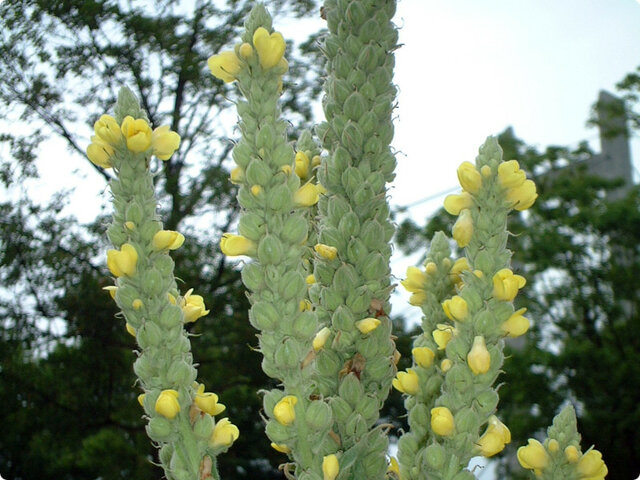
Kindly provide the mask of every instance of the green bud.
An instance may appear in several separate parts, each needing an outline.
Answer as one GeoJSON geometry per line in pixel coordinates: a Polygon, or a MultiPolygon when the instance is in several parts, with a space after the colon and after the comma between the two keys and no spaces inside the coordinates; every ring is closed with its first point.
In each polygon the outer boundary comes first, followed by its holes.
{"type": "Polygon", "coordinates": [[[140,228],[141,237],[150,241],[156,233],[162,229],[162,224],[157,221],[149,221],[143,223],[140,228]]]}
{"type": "Polygon", "coordinates": [[[331,408],[335,419],[339,424],[344,424],[350,416],[352,414],[353,410],[349,404],[345,400],[340,397],[330,397],[331,408]]]}
{"type": "Polygon", "coordinates": [[[277,132],[272,122],[261,125],[257,133],[256,138],[256,147],[259,151],[262,147],[267,150],[271,150],[277,137],[277,132]]]}
{"type": "Polygon", "coordinates": [[[349,86],[349,85],[344,79],[332,78],[330,90],[338,103],[343,103],[347,98],[353,91],[349,86]]]}
{"type": "Polygon", "coordinates": [[[214,426],[214,422],[212,417],[208,414],[204,414],[199,416],[196,420],[193,426],[194,433],[199,438],[208,440],[211,436],[214,426]]]}
{"type": "Polygon", "coordinates": [[[335,310],[333,314],[331,319],[333,327],[337,330],[348,330],[352,329],[354,325],[355,319],[353,315],[350,310],[343,305],[339,305],[335,310]]]}
{"type": "Polygon", "coordinates": [[[254,197],[249,188],[245,185],[241,185],[238,191],[237,198],[238,202],[242,208],[246,210],[250,209],[255,208],[261,205],[258,201],[256,197],[254,197]]]}
{"type": "Polygon", "coordinates": [[[467,303],[469,311],[476,311],[482,308],[484,304],[483,300],[475,288],[470,288],[466,287],[461,290],[460,295],[467,303]]]}
{"type": "Polygon", "coordinates": [[[328,285],[332,284],[334,272],[334,268],[328,265],[323,262],[317,262],[314,266],[314,275],[317,281],[324,285],[328,285]]]}
{"type": "Polygon", "coordinates": [[[353,195],[353,199],[354,205],[358,207],[366,204],[372,200],[375,194],[371,188],[371,186],[365,183],[361,185],[353,195]]]}
{"type": "Polygon", "coordinates": [[[378,49],[372,45],[368,45],[363,48],[358,57],[356,63],[356,67],[367,72],[373,72],[378,66],[379,62],[379,58],[378,49]]]}
{"type": "Polygon", "coordinates": [[[159,453],[159,458],[161,462],[164,466],[168,467],[172,456],[174,451],[174,448],[172,444],[165,444],[160,448],[159,453]]]}
{"type": "Polygon", "coordinates": [[[165,418],[159,416],[151,418],[151,419],[146,427],[147,434],[153,441],[160,442],[164,442],[169,440],[172,435],[173,431],[173,427],[171,422],[165,418]]]}
{"type": "Polygon", "coordinates": [[[345,431],[348,436],[354,437],[358,439],[365,435],[368,431],[368,427],[363,417],[359,414],[355,413],[356,414],[351,415],[347,422],[345,426],[345,431]]]}
{"type": "Polygon", "coordinates": [[[371,252],[368,256],[361,270],[364,277],[367,281],[381,278],[388,274],[389,270],[388,263],[383,256],[383,255],[378,252],[371,252]]]}
{"type": "MultiPolygon", "coordinates": [[[[259,330],[271,330],[275,328],[280,319],[280,316],[275,308],[271,303],[263,301],[257,301],[251,308],[249,312],[249,319],[252,326],[259,330]]],[[[247,266],[242,270],[246,270],[247,266]]]]}
{"type": "Polygon", "coordinates": [[[358,27],[366,21],[369,17],[370,13],[366,9],[361,3],[356,1],[351,1],[348,5],[346,12],[345,18],[349,20],[354,27],[358,27]]]}
{"type": "Polygon", "coordinates": [[[326,287],[322,289],[320,296],[322,306],[326,309],[330,311],[337,309],[341,304],[342,306],[343,299],[342,295],[335,290],[337,289],[330,287],[326,287]]]}
{"type": "MultiPolygon", "coordinates": [[[[367,361],[365,373],[368,376],[366,377],[378,382],[389,377],[393,370],[392,363],[390,359],[384,357],[376,356],[372,358],[367,357],[367,361]]],[[[374,341],[369,343],[375,343],[374,341]]]]}
{"type": "Polygon", "coordinates": [[[266,265],[277,265],[281,262],[283,254],[283,248],[279,239],[272,235],[266,235],[261,241],[258,246],[257,253],[257,257],[261,264],[266,265]]]}
{"type": "Polygon", "coordinates": [[[333,280],[335,289],[339,291],[346,292],[351,290],[355,288],[360,283],[357,272],[353,266],[349,264],[343,264],[335,272],[333,280]]]}
{"type": "Polygon", "coordinates": [[[163,277],[168,278],[173,276],[173,272],[175,264],[173,260],[170,256],[165,254],[162,254],[155,257],[154,262],[155,266],[163,277]]]}
{"type": "Polygon", "coordinates": [[[245,176],[246,180],[249,185],[256,185],[267,186],[273,176],[271,170],[264,160],[254,158],[249,163],[245,171],[245,176]]]}
{"type": "Polygon", "coordinates": [[[347,260],[353,264],[361,264],[364,260],[368,253],[368,250],[364,242],[359,238],[350,238],[347,248],[347,260]]]}
{"type": "Polygon", "coordinates": [[[289,188],[285,185],[277,185],[268,191],[267,196],[267,206],[271,209],[277,211],[287,210],[291,208],[292,204],[292,194],[289,188]]]}
{"type": "Polygon", "coordinates": [[[329,428],[332,423],[332,411],[330,406],[324,402],[319,400],[314,400],[309,404],[305,413],[305,419],[308,426],[313,429],[318,430],[323,430],[329,428]]]}
{"type": "Polygon", "coordinates": [[[264,233],[265,229],[265,220],[259,215],[252,212],[243,212],[239,221],[238,230],[241,235],[253,241],[257,242],[264,233]]]}
{"type": "Polygon", "coordinates": [[[165,277],[161,274],[159,270],[153,267],[142,276],[142,280],[141,285],[145,292],[150,296],[159,296],[165,289],[165,277]]]}
{"type": "Polygon", "coordinates": [[[344,130],[342,130],[341,140],[343,144],[353,155],[359,155],[361,154],[364,142],[364,137],[359,127],[356,123],[349,121],[345,126],[344,130]]]}
{"type": "Polygon", "coordinates": [[[182,311],[179,306],[173,305],[167,305],[163,310],[159,318],[159,323],[163,328],[168,329],[172,328],[176,325],[182,325],[183,321],[183,316],[182,311]]]}
{"type": "Polygon", "coordinates": [[[131,201],[127,207],[126,212],[126,220],[134,222],[137,225],[141,223],[143,218],[143,210],[139,203],[135,201],[131,201]]]}
{"type": "Polygon", "coordinates": [[[136,335],[137,341],[141,348],[145,349],[152,346],[158,346],[163,338],[163,333],[159,326],[154,323],[155,322],[147,321],[142,324],[142,326],[137,329],[136,335]]]}
{"type": "Polygon", "coordinates": [[[479,416],[487,418],[487,417],[495,412],[498,404],[499,398],[497,392],[490,388],[479,393],[473,403],[473,407],[479,416]]]}
{"type": "MultiPolygon", "coordinates": [[[[341,146],[338,146],[333,154],[330,158],[331,167],[339,172],[343,172],[353,164],[353,160],[348,150],[341,146]]],[[[329,215],[333,218],[339,219],[345,213],[350,210],[350,206],[345,199],[338,197],[331,197],[331,201],[336,203],[335,207],[336,211],[329,210],[329,215]]]]}
{"type": "Polygon", "coordinates": [[[432,443],[431,445],[427,446],[424,452],[424,457],[427,464],[431,469],[436,470],[440,470],[444,466],[446,455],[444,448],[440,444],[436,443],[432,443]]]}
{"type": "Polygon", "coordinates": [[[325,349],[319,352],[316,361],[316,367],[320,376],[320,377],[331,378],[336,376],[341,367],[340,361],[338,355],[333,351],[325,349]]]}
{"type": "MultiPolygon", "coordinates": [[[[335,348],[339,351],[343,351],[351,348],[351,347],[355,340],[356,336],[356,331],[341,331],[340,334],[335,337],[334,344],[335,348]]],[[[358,336],[361,333],[357,332],[358,336]]]]}
{"type": "Polygon", "coordinates": [[[293,161],[294,155],[293,147],[288,143],[278,144],[272,154],[272,163],[279,167],[286,165],[291,165],[293,161]]]}
{"type": "Polygon", "coordinates": [[[183,360],[173,361],[166,373],[166,378],[168,383],[175,386],[187,385],[194,381],[196,377],[196,373],[195,368],[183,360]]]}
{"type": "Polygon", "coordinates": [[[372,294],[366,286],[362,286],[350,292],[345,302],[348,307],[355,313],[359,313],[364,312],[368,309],[371,304],[372,294]]]}
{"type": "Polygon", "coordinates": [[[244,285],[251,291],[257,291],[261,290],[264,284],[264,276],[262,267],[258,264],[254,263],[248,263],[242,268],[241,273],[242,280],[244,285]]]}
{"type": "Polygon", "coordinates": [[[113,223],[107,230],[107,235],[112,244],[118,248],[128,240],[128,236],[123,229],[121,225],[113,223]]]}
{"type": "Polygon", "coordinates": [[[466,470],[464,470],[459,472],[454,476],[452,480],[475,480],[476,477],[470,472],[466,470]]]}
{"type": "Polygon", "coordinates": [[[469,342],[465,338],[461,337],[455,337],[450,340],[446,347],[447,357],[454,361],[458,360],[461,361],[466,361],[466,357],[470,349],[469,342]]]}
{"type": "Polygon", "coordinates": [[[343,109],[345,113],[350,119],[355,121],[359,120],[362,115],[367,111],[368,107],[367,102],[363,95],[358,92],[354,92],[345,100],[344,104],[343,109]]]}
{"type": "Polygon", "coordinates": [[[352,211],[350,211],[341,217],[338,228],[343,237],[349,238],[351,236],[358,236],[360,229],[360,223],[357,215],[352,211]]]}
{"type": "Polygon", "coordinates": [[[378,126],[379,122],[378,117],[372,112],[368,111],[363,114],[358,121],[358,124],[362,131],[365,136],[369,136],[373,134],[378,126]]]}
{"type": "Polygon", "coordinates": [[[475,328],[477,332],[490,332],[494,331],[495,327],[495,318],[491,310],[483,310],[475,316],[473,321],[475,328]]]}
{"type": "Polygon", "coordinates": [[[349,59],[346,55],[342,54],[338,54],[333,60],[332,65],[333,69],[338,77],[344,78],[348,77],[348,76],[351,71],[353,66],[349,59]]]}
{"type": "Polygon", "coordinates": [[[356,90],[367,81],[367,74],[363,70],[357,69],[352,68],[349,73],[347,80],[350,84],[356,87],[356,90]]]}
{"type": "Polygon", "coordinates": [[[144,353],[139,357],[138,357],[134,363],[134,371],[139,378],[143,379],[143,381],[149,379],[155,375],[157,370],[154,366],[153,362],[149,360],[149,355],[144,353]]]}
{"type": "Polygon", "coordinates": [[[464,407],[455,414],[454,418],[457,432],[461,432],[472,433],[476,431],[479,426],[481,422],[476,414],[474,410],[468,407],[464,407]]]}
{"type": "Polygon", "coordinates": [[[295,433],[295,429],[287,427],[272,419],[267,422],[265,429],[266,433],[270,440],[276,443],[284,443],[288,441],[295,433]]]}
{"type": "Polygon", "coordinates": [[[369,423],[373,422],[377,419],[379,412],[379,402],[377,398],[369,394],[362,397],[359,403],[356,408],[356,412],[360,413],[365,420],[369,423]]]}
{"type": "Polygon", "coordinates": [[[494,272],[495,268],[495,263],[493,258],[490,252],[486,250],[480,250],[476,256],[474,260],[474,267],[482,271],[486,274],[489,272],[494,272]]]}
{"type": "Polygon", "coordinates": [[[443,381],[441,375],[431,375],[428,379],[423,389],[426,395],[432,396],[439,392],[443,381]]]}
{"type": "Polygon", "coordinates": [[[338,391],[340,396],[346,401],[355,409],[364,393],[363,387],[360,381],[353,372],[343,377],[340,383],[339,389],[338,391]]]}
{"type": "Polygon", "coordinates": [[[302,297],[306,291],[306,283],[301,273],[295,270],[291,270],[284,274],[278,282],[278,289],[283,300],[287,300],[302,297]]]}
{"type": "Polygon", "coordinates": [[[455,390],[463,394],[469,389],[473,387],[474,378],[472,372],[466,365],[456,364],[447,372],[447,383],[454,386],[455,390]]]}
{"type": "Polygon", "coordinates": [[[299,245],[304,241],[308,234],[308,224],[304,217],[297,215],[291,215],[285,222],[281,233],[282,239],[285,241],[295,245],[299,245]]]}
{"type": "Polygon", "coordinates": [[[276,347],[274,360],[277,364],[283,367],[287,367],[292,368],[297,366],[301,360],[299,345],[297,341],[291,338],[289,338],[280,345],[276,347]]]}

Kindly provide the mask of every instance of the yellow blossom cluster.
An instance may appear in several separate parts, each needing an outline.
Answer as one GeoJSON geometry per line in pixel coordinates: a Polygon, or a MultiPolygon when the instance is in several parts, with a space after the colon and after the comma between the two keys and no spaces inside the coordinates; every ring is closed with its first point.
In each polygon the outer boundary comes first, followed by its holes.
{"type": "Polygon", "coordinates": [[[574,464],[580,480],[604,480],[608,472],[608,468],[602,459],[602,454],[597,450],[591,449],[582,455],[576,445],[569,445],[560,453],[560,446],[557,440],[551,439],[546,442],[546,447],[536,439],[528,439],[528,445],[520,447],[517,452],[517,458],[521,466],[526,469],[533,471],[537,477],[541,476],[543,471],[551,464],[552,455],[562,454],[566,462],[570,464],[574,464]]]}
{"type": "Polygon", "coordinates": [[[152,154],[162,160],[168,160],[178,148],[180,144],[180,136],[175,132],[170,130],[168,126],[160,126],[152,131],[146,119],[135,119],[129,115],[124,118],[120,126],[111,115],[102,115],[94,125],[94,131],[95,135],[91,137],[91,142],[87,148],[86,153],[90,161],[101,168],[109,168],[113,167],[112,158],[116,149],[123,141],[129,151],[136,153],[145,152],[152,147],[152,154]]]}

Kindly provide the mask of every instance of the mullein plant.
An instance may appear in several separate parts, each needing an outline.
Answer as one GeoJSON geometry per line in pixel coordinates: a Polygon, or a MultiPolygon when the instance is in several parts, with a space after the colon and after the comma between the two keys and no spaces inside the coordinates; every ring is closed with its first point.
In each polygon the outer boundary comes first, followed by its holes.
{"type": "Polygon", "coordinates": [[[110,184],[114,204],[113,222],[106,232],[115,249],[107,251],[107,266],[116,283],[107,289],[121,310],[127,331],[135,338],[140,351],[133,367],[142,391],[138,399],[148,421],[146,429],[149,436],[159,449],[159,458],[167,478],[171,480],[218,479],[215,456],[227,450],[238,436],[238,429],[227,418],[213,419],[225,409],[215,393],[205,391],[205,386],[196,382],[196,370],[193,363],[189,338],[184,328],[185,323],[192,322],[209,313],[201,296],[193,294],[193,288],[180,295],[173,272],[175,264],[168,253],[184,244],[184,237],[180,232],[164,230],[156,212],[157,204],[151,170],[152,156],[161,161],[169,159],[179,146],[180,136],[164,125],[153,130],[130,89],[121,89],[115,109],[115,117],[103,114],[94,126],[95,135],[87,149],[88,158],[100,167],[113,169],[115,177],[110,184]]]}
{"type": "MultiPolygon", "coordinates": [[[[392,81],[397,32],[391,21],[395,11],[395,1],[326,0],[323,11],[330,30],[321,46],[328,60],[323,105],[327,120],[316,127],[317,140],[303,131],[294,148],[287,140],[287,122],[281,118],[278,102],[287,68],[285,39],[272,28],[272,19],[261,4],[251,11],[239,44],[208,59],[211,74],[225,82],[235,82],[243,98],[236,100],[241,138],[233,150],[234,167],[229,180],[237,186],[241,213],[236,233],[224,233],[219,244],[225,256],[250,258],[241,271],[251,304],[248,321],[257,329],[264,373],[277,380],[282,387],[263,392],[266,429],[272,447],[290,459],[281,467],[286,477],[306,480],[433,479],[459,480],[475,478],[466,468],[474,455],[493,457],[511,441],[509,429],[495,415],[499,397],[494,384],[502,368],[504,338],[522,336],[530,326],[523,309],[515,310],[512,301],[527,281],[509,269],[507,217],[511,210],[527,210],[537,198],[536,187],[514,161],[503,162],[500,146],[490,137],[481,149],[475,164],[464,162],[457,171],[464,192],[445,198],[445,210],[458,217],[451,234],[466,256],[453,261],[447,235],[435,235],[423,269],[411,266],[402,284],[411,294],[410,303],[421,308],[423,333],[413,341],[413,368],[397,373],[398,353],[392,338],[389,314],[391,237],[393,232],[385,187],[393,178],[395,159],[389,145],[394,132],[391,120],[395,91],[392,81]],[[410,429],[399,441],[398,459],[386,460],[388,425],[380,424],[379,412],[392,386],[404,394],[410,429]]],[[[183,325],[209,313],[202,298],[189,290],[179,293],[169,252],[182,246],[184,235],[161,229],[150,167],[155,160],[167,160],[179,148],[180,136],[165,126],[152,129],[132,92],[122,89],[113,116],[101,116],[86,154],[94,164],[115,170],[111,187],[115,212],[107,234],[115,248],[107,252],[107,265],[116,283],[107,289],[122,311],[126,327],[141,349],[134,366],[143,393],[138,397],[168,480],[218,479],[216,456],[228,449],[240,434],[228,418],[213,419],[225,409],[216,395],[197,382],[188,336],[183,325]]],[[[535,478],[601,480],[608,471],[597,450],[581,452],[573,409],[567,408],[557,416],[543,444],[534,439],[518,450],[518,460],[535,478]]]]}
{"type": "MultiPolygon", "coordinates": [[[[524,315],[525,309],[514,310],[513,301],[527,280],[509,270],[510,254],[506,247],[508,237],[507,216],[511,210],[524,211],[537,199],[536,186],[514,160],[503,162],[502,152],[496,140],[490,137],[481,148],[475,164],[464,162],[457,171],[463,192],[445,198],[444,206],[448,213],[459,216],[451,232],[458,246],[465,249],[466,256],[451,263],[446,237],[440,232],[434,237],[424,271],[410,266],[403,285],[411,294],[410,303],[421,307],[424,313],[422,334],[413,343],[414,368],[398,374],[393,386],[407,395],[406,404],[411,430],[399,442],[399,475],[404,480],[423,478],[462,480],[475,478],[466,468],[472,456],[492,457],[502,451],[511,440],[510,430],[494,415],[498,402],[497,388],[492,387],[502,368],[504,338],[522,336],[529,328],[529,321],[524,315]]],[[[537,478],[602,480],[608,471],[597,449],[581,454],[574,410],[568,406],[555,418],[544,445],[534,439],[518,450],[518,461],[537,478]]]]}

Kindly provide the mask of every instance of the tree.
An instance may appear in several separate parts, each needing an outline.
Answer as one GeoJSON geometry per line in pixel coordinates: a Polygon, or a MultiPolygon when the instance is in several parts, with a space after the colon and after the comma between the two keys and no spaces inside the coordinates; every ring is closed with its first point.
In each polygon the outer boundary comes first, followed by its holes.
{"type": "MultiPolygon", "coordinates": [[[[640,345],[635,333],[640,327],[640,281],[635,273],[640,265],[640,190],[634,186],[621,201],[608,201],[606,193],[621,185],[589,174],[584,161],[594,155],[584,143],[575,148],[551,147],[541,152],[519,140],[509,128],[498,137],[506,159],[516,159],[523,168],[533,173],[540,196],[532,208],[510,220],[512,260],[516,270],[527,278],[528,284],[518,301],[534,324],[525,341],[508,342],[499,414],[512,431],[513,442],[505,452],[500,473],[514,479],[523,474],[514,458],[515,450],[548,426],[565,401],[576,404],[584,446],[595,445],[602,453],[612,479],[634,478],[640,470],[640,438],[635,431],[640,419],[640,345]]],[[[454,220],[441,209],[422,229],[408,220],[401,226],[398,241],[411,249],[420,238],[431,238],[436,230],[450,231],[454,220]]]]}
{"type": "MultiPolygon", "coordinates": [[[[68,172],[87,160],[84,151],[90,124],[112,108],[120,85],[132,86],[154,126],[167,123],[182,136],[181,149],[158,171],[157,186],[165,228],[181,230],[187,237],[186,246],[174,258],[185,290],[194,286],[212,312],[192,326],[194,356],[200,365],[200,379],[216,389],[242,433],[233,450],[223,457],[220,473],[228,478],[280,478],[271,466],[282,460],[269,447],[258,415],[262,399],[255,393],[268,382],[260,369],[260,356],[250,350],[256,343],[255,332],[246,319],[247,303],[237,270],[218,251],[219,234],[229,229],[236,219],[235,190],[228,180],[227,158],[232,146],[223,122],[229,86],[214,79],[206,69],[206,58],[222,49],[235,35],[253,2],[169,1],[153,2],[7,0],[0,5],[2,32],[0,47],[0,101],[3,107],[2,142],[7,146],[0,161],[0,176],[9,198],[0,205],[3,226],[0,238],[0,277],[3,287],[0,297],[0,353],[2,357],[0,471],[5,478],[157,478],[162,474],[150,461],[155,453],[144,431],[137,402],[132,367],[134,345],[107,294],[100,289],[110,283],[104,264],[106,216],[105,204],[96,220],[86,225],[65,214],[65,191],[43,203],[24,188],[37,174],[37,158],[56,163],[68,172]],[[64,161],[47,152],[45,139],[61,139],[70,152],[64,161]]],[[[303,61],[292,55],[283,98],[293,137],[311,120],[310,99],[316,97],[320,87],[303,75],[320,64],[312,54],[303,61]]],[[[316,8],[313,0],[271,2],[274,13],[289,11],[295,16],[308,15],[316,8]]],[[[299,48],[308,52],[313,44],[313,36],[299,48]]],[[[95,167],[106,183],[109,173],[95,167]]]]}

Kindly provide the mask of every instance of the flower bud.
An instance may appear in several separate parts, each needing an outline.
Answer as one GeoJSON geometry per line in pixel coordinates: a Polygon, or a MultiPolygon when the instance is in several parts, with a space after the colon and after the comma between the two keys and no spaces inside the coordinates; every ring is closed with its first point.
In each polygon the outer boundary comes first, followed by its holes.
{"type": "Polygon", "coordinates": [[[332,246],[327,245],[318,243],[314,247],[314,249],[319,256],[328,260],[334,260],[337,256],[337,248],[332,246]]]}
{"type": "Polygon", "coordinates": [[[278,444],[274,442],[271,442],[270,446],[275,450],[279,452],[287,454],[291,453],[291,450],[287,445],[283,444],[278,444]]]}
{"type": "Polygon", "coordinates": [[[271,34],[263,27],[259,27],[253,34],[253,44],[258,54],[260,63],[263,69],[267,70],[277,65],[284,56],[286,45],[282,36],[278,31],[271,34]]]}
{"type": "Polygon", "coordinates": [[[213,56],[208,59],[208,66],[212,74],[217,78],[227,83],[233,82],[236,78],[236,76],[240,71],[242,67],[240,60],[233,51],[225,51],[213,56]]]}
{"type": "Polygon", "coordinates": [[[218,397],[215,393],[209,392],[204,391],[205,387],[203,384],[199,384],[197,392],[194,401],[198,408],[209,415],[214,416],[219,414],[226,409],[225,405],[218,403],[218,397]]]}
{"type": "Polygon", "coordinates": [[[176,417],[180,410],[180,405],[178,400],[179,394],[176,390],[171,389],[167,389],[162,391],[157,399],[155,404],[155,408],[156,412],[165,417],[169,419],[172,419],[176,417]]]}
{"type": "Polygon", "coordinates": [[[564,453],[566,458],[568,462],[573,464],[577,463],[581,456],[579,451],[577,447],[573,445],[570,445],[565,448],[564,453]]]}
{"type": "Polygon", "coordinates": [[[323,430],[331,425],[332,421],[332,414],[331,407],[323,401],[315,400],[309,404],[305,413],[305,419],[308,426],[313,429],[318,430],[323,430]]]}
{"type": "Polygon", "coordinates": [[[509,430],[496,416],[492,415],[489,419],[488,425],[485,432],[476,443],[479,450],[480,454],[486,457],[490,457],[495,455],[503,450],[505,445],[511,442],[511,435],[509,430]]]}
{"type": "Polygon", "coordinates": [[[519,211],[525,210],[532,206],[537,197],[536,186],[532,180],[526,180],[521,186],[509,189],[506,195],[507,200],[513,208],[519,211]]]}
{"type": "Polygon", "coordinates": [[[597,480],[604,478],[608,472],[608,470],[602,458],[602,454],[597,450],[592,449],[585,453],[578,462],[577,467],[578,472],[585,478],[597,480]]]}
{"type": "Polygon", "coordinates": [[[469,162],[463,162],[457,170],[457,174],[460,184],[464,190],[472,194],[477,193],[480,189],[482,185],[482,178],[475,166],[469,162]]]}
{"type": "Polygon", "coordinates": [[[530,321],[527,318],[521,315],[526,311],[526,307],[518,310],[510,316],[508,320],[504,322],[501,326],[502,331],[509,337],[515,338],[522,335],[528,331],[530,325],[530,321]]]}
{"type": "Polygon", "coordinates": [[[153,130],[151,137],[151,145],[153,148],[153,153],[159,160],[168,160],[179,147],[181,138],[177,132],[170,130],[169,126],[160,126],[153,130]]]}
{"type": "Polygon", "coordinates": [[[435,353],[430,348],[426,347],[417,347],[412,349],[412,353],[415,363],[421,367],[425,368],[429,368],[432,364],[435,357],[435,353]]]}
{"type": "Polygon", "coordinates": [[[327,327],[323,327],[315,336],[312,343],[313,349],[317,352],[323,348],[327,340],[331,334],[331,330],[327,327]]]}
{"type": "Polygon", "coordinates": [[[210,443],[213,448],[229,447],[239,436],[239,432],[238,427],[234,425],[225,417],[216,422],[214,429],[210,438],[210,443]]]}
{"type": "Polygon", "coordinates": [[[494,287],[493,291],[493,295],[496,299],[511,302],[517,294],[519,289],[524,287],[526,283],[526,279],[519,275],[514,275],[510,269],[502,269],[495,274],[493,278],[493,283],[494,287]]]}
{"type": "Polygon", "coordinates": [[[440,444],[436,443],[432,443],[431,445],[427,446],[424,452],[424,457],[428,466],[437,471],[441,469],[444,464],[446,456],[445,450],[440,444]]]}
{"type": "Polygon", "coordinates": [[[133,276],[136,272],[138,256],[137,252],[134,246],[128,243],[126,243],[121,246],[120,250],[115,250],[111,249],[107,251],[107,265],[110,271],[115,277],[126,276],[133,276]]]}
{"type": "Polygon", "coordinates": [[[455,295],[450,299],[445,300],[442,305],[444,312],[449,319],[457,321],[464,321],[468,316],[468,306],[466,301],[459,295],[455,295]]]}
{"type": "Polygon", "coordinates": [[[151,145],[152,130],[145,119],[135,119],[130,116],[126,116],[123,120],[121,130],[126,140],[127,148],[134,153],[140,153],[146,151],[151,145]]]}
{"type": "Polygon", "coordinates": [[[466,192],[462,192],[461,194],[455,194],[449,195],[445,198],[444,203],[444,207],[447,212],[452,215],[459,215],[462,210],[469,209],[473,204],[473,199],[470,194],[466,192]]]}
{"type": "Polygon", "coordinates": [[[337,457],[334,453],[323,457],[322,467],[323,475],[323,480],[335,480],[339,472],[339,462],[337,457]]]}
{"type": "Polygon", "coordinates": [[[371,317],[361,320],[356,322],[355,325],[361,333],[365,335],[370,333],[378,327],[381,323],[379,319],[371,317]]]}
{"type": "Polygon", "coordinates": [[[491,361],[490,353],[487,349],[484,336],[475,336],[473,342],[472,348],[467,356],[467,362],[472,372],[476,375],[487,373],[490,369],[491,361]]]}
{"type": "Polygon", "coordinates": [[[229,233],[224,233],[220,241],[221,252],[228,256],[250,255],[254,255],[256,250],[256,246],[254,242],[240,235],[236,235],[229,233]]]}
{"type": "Polygon", "coordinates": [[[154,441],[160,442],[167,441],[173,432],[173,427],[171,423],[167,419],[160,417],[155,417],[150,419],[149,423],[146,428],[147,433],[150,438],[154,441]]]}
{"type": "Polygon", "coordinates": [[[503,188],[513,188],[518,187],[523,184],[526,179],[526,175],[524,171],[520,170],[519,163],[515,160],[512,160],[503,162],[498,165],[498,181],[503,188]]]}
{"type": "Polygon", "coordinates": [[[405,372],[398,372],[396,376],[392,382],[393,387],[397,390],[403,393],[410,395],[416,395],[419,390],[419,378],[416,372],[412,369],[409,369],[405,372]]]}
{"type": "Polygon", "coordinates": [[[153,236],[152,243],[154,250],[158,251],[169,250],[174,250],[182,246],[185,240],[184,236],[180,233],[176,231],[165,230],[161,230],[153,236]]]}
{"type": "Polygon", "coordinates": [[[113,147],[100,138],[93,136],[92,141],[88,146],[86,150],[87,156],[92,163],[103,168],[112,168],[111,156],[115,153],[113,147]]]}
{"type": "Polygon", "coordinates": [[[433,338],[438,346],[438,350],[444,350],[449,342],[456,331],[454,327],[444,324],[437,324],[437,328],[432,333],[433,338]]]}
{"type": "Polygon", "coordinates": [[[446,407],[436,407],[431,410],[431,427],[434,433],[443,436],[451,436],[455,430],[454,418],[450,410],[446,407]]]}
{"type": "Polygon", "coordinates": [[[471,213],[469,209],[465,209],[460,212],[459,217],[452,229],[452,235],[458,246],[462,248],[468,245],[472,237],[474,229],[471,213]]]}
{"type": "Polygon", "coordinates": [[[210,438],[213,432],[214,426],[214,421],[211,415],[200,415],[195,421],[193,427],[194,432],[196,436],[202,439],[206,439],[210,438]]]}
{"type": "Polygon", "coordinates": [[[294,422],[295,418],[295,408],[294,408],[298,401],[297,397],[291,395],[287,395],[280,400],[275,406],[273,410],[273,414],[277,421],[281,424],[286,426],[290,425],[294,422]]]}
{"type": "Polygon", "coordinates": [[[537,470],[543,470],[549,463],[549,457],[545,449],[541,443],[534,439],[528,439],[528,445],[520,447],[517,452],[517,458],[522,467],[526,469],[537,470]]]}
{"type": "Polygon", "coordinates": [[[102,115],[94,124],[94,129],[96,136],[109,145],[117,145],[122,137],[120,127],[114,118],[109,115],[102,115]]]}

